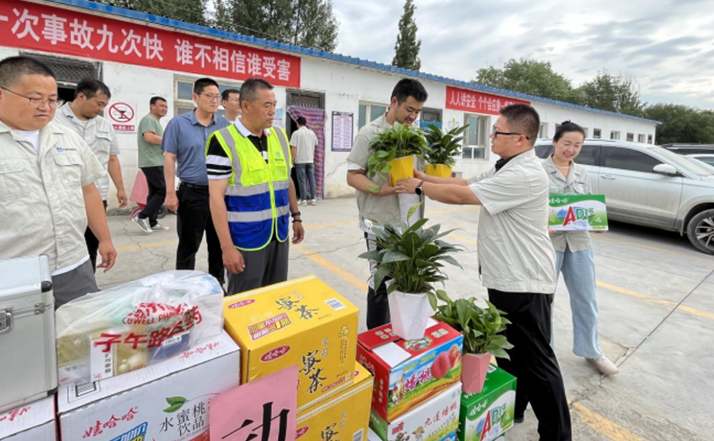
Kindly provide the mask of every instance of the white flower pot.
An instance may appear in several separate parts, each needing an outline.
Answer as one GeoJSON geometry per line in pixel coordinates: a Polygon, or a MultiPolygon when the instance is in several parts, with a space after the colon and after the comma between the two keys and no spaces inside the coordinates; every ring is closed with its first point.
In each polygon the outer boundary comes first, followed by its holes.
{"type": "Polygon", "coordinates": [[[415,294],[405,293],[398,291],[393,291],[389,296],[389,305],[392,325],[392,329],[395,335],[407,340],[423,339],[425,333],[428,321],[432,311],[427,294],[415,294]]]}

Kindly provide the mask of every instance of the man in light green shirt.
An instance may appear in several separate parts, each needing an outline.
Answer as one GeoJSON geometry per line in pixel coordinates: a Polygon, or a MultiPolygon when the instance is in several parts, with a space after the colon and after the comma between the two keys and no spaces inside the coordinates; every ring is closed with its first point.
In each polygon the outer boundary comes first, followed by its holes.
{"type": "Polygon", "coordinates": [[[145,208],[132,220],[144,233],[151,233],[158,230],[168,231],[168,227],[161,226],[157,220],[157,216],[166,196],[166,189],[163,165],[164,159],[161,144],[163,136],[163,128],[160,123],[160,119],[166,115],[168,109],[167,102],[164,98],[156,96],[150,99],[150,113],[143,117],[139,123],[138,136],[138,164],[145,176],[149,190],[145,208]]]}

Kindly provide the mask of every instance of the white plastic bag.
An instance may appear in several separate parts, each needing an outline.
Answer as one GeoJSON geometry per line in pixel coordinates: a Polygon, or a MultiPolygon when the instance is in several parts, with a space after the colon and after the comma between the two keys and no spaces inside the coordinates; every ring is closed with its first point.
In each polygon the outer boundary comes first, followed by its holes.
{"type": "Polygon", "coordinates": [[[86,295],[64,305],[56,311],[58,365],[60,384],[96,381],[139,369],[183,352],[201,340],[218,335],[223,327],[223,291],[214,277],[200,271],[170,271],[150,276],[100,292],[86,295]]]}

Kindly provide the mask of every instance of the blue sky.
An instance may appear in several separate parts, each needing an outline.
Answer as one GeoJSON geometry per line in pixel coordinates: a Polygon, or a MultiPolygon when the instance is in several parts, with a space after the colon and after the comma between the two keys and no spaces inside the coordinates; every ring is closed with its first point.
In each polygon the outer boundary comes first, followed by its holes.
{"type": "MultiPolygon", "coordinates": [[[[602,69],[614,74],[630,76],[638,81],[643,101],[651,103],[667,102],[714,110],[714,0],[643,0],[630,2],[619,0],[494,0],[416,0],[418,36],[422,41],[421,53],[422,71],[462,80],[474,79],[478,68],[500,65],[512,58],[529,58],[550,62],[555,70],[570,79],[576,86],[593,77],[602,69]]],[[[333,9],[340,23],[339,42],[336,52],[361,58],[389,64],[393,57],[397,31],[404,4],[403,0],[333,0],[333,9]]]]}

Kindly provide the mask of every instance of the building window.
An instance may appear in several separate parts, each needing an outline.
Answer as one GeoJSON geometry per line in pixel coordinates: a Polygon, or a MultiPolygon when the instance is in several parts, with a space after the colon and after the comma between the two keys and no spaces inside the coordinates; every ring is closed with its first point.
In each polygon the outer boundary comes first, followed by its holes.
{"type": "Polygon", "coordinates": [[[651,135],[647,135],[647,143],[649,144],[653,144],[653,135],[649,134],[651,135]]]}
{"type": "Polygon", "coordinates": [[[645,143],[645,139],[646,139],[644,134],[639,134],[638,137],[638,143],[645,143]]]}
{"type": "Polygon", "coordinates": [[[358,125],[358,129],[360,129],[365,125],[370,122],[385,114],[387,110],[387,105],[361,103],[359,107],[358,125]]]}
{"type": "Polygon", "coordinates": [[[582,127],[585,134],[585,137],[586,139],[589,138],[589,129],[586,127],[582,127]]]}
{"type": "MultiPolygon", "coordinates": [[[[192,97],[193,93],[193,84],[197,78],[185,77],[175,77],[175,84],[174,111],[174,115],[177,115],[193,111],[196,107],[192,97]]],[[[230,82],[218,81],[220,93],[227,89],[240,89],[242,83],[234,82],[230,82]]],[[[225,116],[225,109],[219,104],[219,109],[216,115],[225,116]]]]}
{"type": "Polygon", "coordinates": [[[464,141],[463,156],[464,159],[486,159],[487,149],[489,134],[489,117],[473,115],[465,115],[465,124],[468,124],[469,126],[465,133],[464,141]]]}
{"type": "Polygon", "coordinates": [[[634,134],[632,133],[627,133],[626,138],[627,141],[630,142],[634,142],[634,134]]]}
{"type": "Polygon", "coordinates": [[[541,123],[540,126],[538,137],[541,138],[547,138],[548,136],[548,124],[546,123],[541,123]]]}
{"type": "Polygon", "coordinates": [[[611,131],[610,138],[612,140],[619,140],[620,138],[620,132],[618,131],[611,131]]]}
{"type": "Polygon", "coordinates": [[[597,128],[596,128],[594,129],[593,130],[593,138],[596,139],[601,139],[601,129],[597,128]]]}

